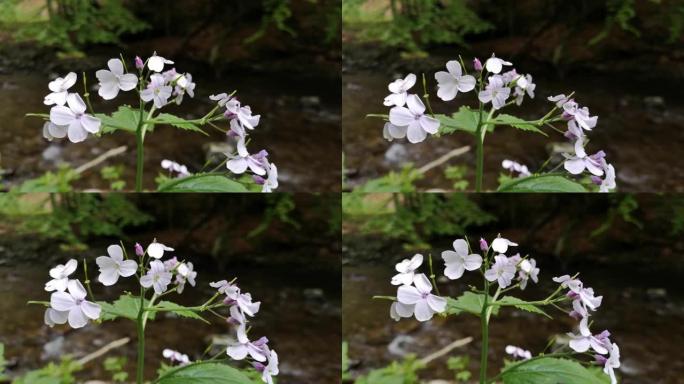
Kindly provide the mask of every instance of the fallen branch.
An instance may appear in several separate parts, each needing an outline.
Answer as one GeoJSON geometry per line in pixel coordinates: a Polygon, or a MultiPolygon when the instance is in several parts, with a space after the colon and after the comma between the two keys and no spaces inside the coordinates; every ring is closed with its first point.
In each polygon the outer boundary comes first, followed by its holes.
{"type": "Polygon", "coordinates": [[[126,338],[119,339],[111,342],[99,349],[75,361],[82,366],[104,355],[112,350],[123,346],[129,342],[131,338],[125,337],[126,338]]]}
{"type": "Polygon", "coordinates": [[[418,169],[418,172],[423,174],[426,173],[432,169],[437,167],[448,161],[453,158],[461,155],[469,151],[471,146],[465,146],[463,147],[457,148],[434,160],[430,162],[418,169]]]}
{"type": "Polygon", "coordinates": [[[418,361],[424,365],[426,365],[434,360],[439,358],[447,354],[452,350],[456,348],[464,346],[472,342],[473,338],[471,337],[467,337],[462,339],[453,342],[443,348],[424,357],[418,361]]]}
{"type": "Polygon", "coordinates": [[[75,169],[76,173],[80,174],[91,168],[92,168],[112,157],[117,156],[123,153],[127,150],[127,146],[119,146],[121,147],[114,148],[109,150],[92,160],[82,165],[75,169]]]}

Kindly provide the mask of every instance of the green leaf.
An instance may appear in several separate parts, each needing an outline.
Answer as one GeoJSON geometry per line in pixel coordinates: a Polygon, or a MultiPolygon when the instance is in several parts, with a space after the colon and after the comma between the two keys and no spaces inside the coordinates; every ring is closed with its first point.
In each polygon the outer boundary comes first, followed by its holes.
{"type": "Polygon", "coordinates": [[[161,113],[152,120],[154,124],[167,124],[181,129],[198,132],[208,136],[208,134],[199,127],[196,123],[168,113],[161,113]]]}
{"type": "Polygon", "coordinates": [[[510,305],[522,310],[533,313],[540,314],[549,318],[553,318],[536,305],[512,296],[505,296],[500,299],[497,302],[508,305],[510,305]]]}
{"type": "MultiPolygon", "coordinates": [[[[471,292],[466,292],[456,299],[447,297],[447,306],[446,313],[449,315],[457,315],[465,312],[480,316],[484,302],[484,295],[471,292]]],[[[499,306],[492,307],[492,314],[494,315],[498,314],[499,306]]],[[[489,303],[493,299],[490,295],[489,303]]]]}
{"type": "Polygon", "coordinates": [[[110,116],[105,114],[95,114],[95,117],[99,118],[102,122],[101,133],[112,133],[118,130],[122,130],[135,133],[137,129],[140,117],[140,111],[131,108],[130,106],[125,105],[119,107],[117,111],[110,116]]]}
{"type": "Polygon", "coordinates": [[[500,114],[490,121],[498,125],[508,125],[521,130],[534,132],[539,133],[545,136],[549,136],[546,133],[539,129],[535,123],[527,121],[511,115],[505,114],[500,114]]]}
{"type": "Polygon", "coordinates": [[[503,384],[604,384],[606,381],[600,378],[576,361],[558,358],[546,357],[537,359],[526,361],[511,365],[502,372],[503,384]]]}
{"type": "Polygon", "coordinates": [[[545,174],[543,175],[534,175],[527,177],[514,179],[502,185],[498,188],[498,192],[518,192],[527,193],[531,192],[544,193],[569,192],[573,193],[578,192],[588,192],[581,184],[556,174],[545,174]]]}
{"type": "Polygon", "coordinates": [[[166,373],[155,381],[156,384],[185,384],[189,383],[196,384],[255,384],[248,377],[238,370],[227,365],[215,363],[196,363],[180,367],[166,373]]]}
{"type": "Polygon", "coordinates": [[[461,106],[458,112],[454,113],[451,117],[444,115],[434,115],[440,122],[439,135],[451,134],[457,131],[462,131],[475,134],[480,117],[478,111],[475,111],[466,106],[461,106]]]}
{"type": "Polygon", "coordinates": [[[163,192],[185,192],[208,193],[215,192],[219,193],[226,192],[248,192],[245,186],[225,176],[217,174],[196,174],[188,177],[172,179],[164,182],[158,186],[158,191],[163,192]]]}
{"type": "MultiPolygon", "coordinates": [[[[120,317],[126,318],[136,321],[140,308],[140,298],[132,295],[122,295],[121,297],[112,303],[104,302],[97,302],[102,308],[102,312],[100,318],[102,321],[113,320],[120,317]]],[[[149,319],[153,320],[155,316],[155,312],[151,312],[148,316],[149,319]]],[[[145,299],[145,306],[149,305],[149,301],[145,299]]]]}
{"type": "Polygon", "coordinates": [[[206,320],[195,311],[186,307],[180,305],[169,301],[161,301],[155,306],[173,313],[183,317],[195,319],[200,320],[206,323],[210,322],[206,320]]]}

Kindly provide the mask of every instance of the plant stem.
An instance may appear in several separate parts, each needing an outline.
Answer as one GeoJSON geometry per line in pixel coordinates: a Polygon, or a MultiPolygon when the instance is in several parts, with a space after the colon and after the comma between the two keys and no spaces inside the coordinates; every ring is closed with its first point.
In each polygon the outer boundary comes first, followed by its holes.
{"type": "Polygon", "coordinates": [[[148,114],[147,119],[143,119],[144,105],[141,100],[140,107],[140,113],[138,125],[136,132],[136,185],[135,189],[137,193],[142,191],[143,178],[144,144],[144,137],[146,129],[148,124],[143,122],[150,119],[156,108],[152,106],[148,114]]]}
{"type": "Polygon", "coordinates": [[[482,309],[480,316],[481,320],[481,330],[482,338],[481,353],[480,370],[479,380],[480,384],[485,384],[486,382],[487,369],[488,357],[488,319],[489,321],[488,312],[489,286],[489,282],[484,278],[485,286],[484,299],[482,309]]]}
{"type": "Polygon", "coordinates": [[[144,376],[144,357],[145,349],[144,322],[144,316],[145,312],[144,307],[144,290],[141,286],[140,293],[140,305],[137,320],[138,353],[137,358],[137,369],[136,384],[143,384],[144,376]]]}

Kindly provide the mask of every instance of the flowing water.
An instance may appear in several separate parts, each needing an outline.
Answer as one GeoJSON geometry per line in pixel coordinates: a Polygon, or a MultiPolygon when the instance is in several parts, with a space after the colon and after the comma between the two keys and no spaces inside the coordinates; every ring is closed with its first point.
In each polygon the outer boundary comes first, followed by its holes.
{"type": "MultiPolygon", "coordinates": [[[[590,153],[603,149],[617,171],[617,181],[620,191],[684,191],[684,162],[679,155],[684,141],[684,99],[680,94],[682,82],[675,79],[663,79],[656,81],[641,76],[572,74],[564,78],[554,73],[530,71],[537,86],[535,100],[526,99],[521,108],[509,107],[503,112],[530,119],[537,119],[546,114],[552,105],[546,101],[547,96],[575,91],[575,98],[581,105],[588,106],[592,114],[599,116],[597,127],[589,135],[591,142],[587,145],[590,153]]],[[[429,138],[420,144],[410,144],[405,139],[390,143],[382,138],[383,121],[376,118],[365,118],[367,114],[388,113],[382,102],[387,93],[387,83],[408,71],[402,70],[395,74],[382,70],[348,70],[343,76],[343,143],[348,182],[351,187],[401,168],[402,163],[411,162],[420,167],[456,148],[470,144],[472,150],[461,157],[450,160],[449,165],[466,165],[469,171],[465,178],[471,182],[469,188],[474,188],[474,143],[470,135],[461,133],[439,138],[429,138]]],[[[511,159],[525,164],[533,171],[537,170],[549,156],[551,142],[563,142],[561,135],[552,131],[549,138],[534,133],[519,131],[509,127],[499,127],[485,138],[485,188],[495,190],[503,159],[511,159]]],[[[473,104],[474,94],[458,95],[454,102],[445,103],[435,97],[436,92],[431,91],[432,105],[436,113],[453,113],[463,104],[473,104]]],[[[436,188],[451,189],[451,184],[443,175],[443,166],[429,172],[418,184],[423,189],[436,188]]],[[[429,88],[434,82],[431,73],[438,70],[449,58],[437,55],[429,61],[435,65],[425,70],[429,88]]],[[[422,86],[419,81],[412,91],[422,94],[422,86]]]]}
{"type": "MultiPolygon", "coordinates": [[[[622,365],[620,372],[623,384],[673,384],[684,383],[684,363],[679,357],[684,340],[681,326],[684,322],[684,292],[681,285],[682,276],[672,276],[669,272],[649,273],[642,268],[624,267],[617,269],[579,261],[569,270],[552,269],[553,257],[536,257],[541,270],[539,284],[529,288],[520,296],[529,300],[543,298],[557,287],[550,278],[563,274],[580,271],[582,280],[605,298],[594,318],[593,330],[609,329],[621,349],[622,365]]],[[[464,315],[444,319],[436,317],[431,322],[421,323],[414,320],[402,320],[396,323],[389,318],[389,301],[371,299],[373,295],[396,295],[396,288],[388,283],[394,273],[393,264],[398,261],[388,257],[386,262],[349,264],[343,268],[343,340],[349,341],[349,353],[354,373],[361,373],[383,366],[407,353],[425,356],[440,349],[456,339],[472,336],[475,340],[465,347],[452,351],[452,355],[466,355],[470,357],[470,370],[475,378],[479,370],[480,326],[478,317],[464,315]]],[[[489,375],[494,375],[502,365],[505,345],[517,345],[535,354],[544,350],[550,337],[571,331],[575,322],[563,313],[548,309],[554,320],[521,311],[506,309],[493,318],[490,329],[489,375]]],[[[467,290],[469,285],[481,285],[476,273],[467,274],[458,281],[438,283],[441,294],[454,297],[467,290]]],[[[432,362],[420,375],[427,379],[449,379],[454,376],[446,369],[446,356],[432,362]]],[[[435,248],[431,254],[438,255],[450,245],[445,243],[443,248],[435,248]]],[[[356,244],[346,244],[351,250],[356,244]]],[[[609,255],[614,259],[620,255],[609,255]]]]}
{"type": "MultiPolygon", "coordinates": [[[[261,115],[261,123],[253,133],[250,148],[254,153],[263,148],[268,150],[279,171],[281,191],[338,191],[341,170],[339,121],[340,117],[339,77],[333,76],[284,73],[254,74],[228,73],[220,76],[212,74],[204,67],[193,71],[193,64],[177,64],[177,68],[191,71],[197,84],[195,99],[185,97],[182,106],[168,105],[163,111],[187,118],[200,118],[214,107],[208,95],[236,90],[241,101],[251,106],[254,113],[261,115]]],[[[128,148],[125,154],[109,160],[107,164],[121,164],[125,166],[124,178],[128,189],[134,188],[135,172],[135,137],[131,134],[118,133],[98,138],[91,137],[84,143],[72,144],[65,139],[50,143],[42,137],[42,121],[37,118],[25,118],[26,113],[48,113],[49,108],[41,103],[47,91],[48,75],[41,73],[0,74],[0,170],[7,172],[3,179],[11,184],[17,184],[27,179],[40,176],[44,171],[56,169],[58,163],[67,162],[76,168],[110,149],[123,145],[128,148]]],[[[145,138],[145,188],[151,189],[155,187],[154,179],[162,170],[160,166],[161,159],[171,159],[188,166],[195,173],[204,167],[210,144],[233,143],[211,127],[206,127],[209,137],[164,126],[159,127],[145,138]]],[[[120,94],[115,101],[105,102],[91,89],[93,107],[98,112],[110,112],[123,102],[136,105],[136,101],[131,94],[120,94]]],[[[90,188],[109,189],[109,184],[102,180],[97,169],[90,169],[75,185],[80,189],[90,188]]],[[[81,77],[73,89],[82,94],[81,77]]],[[[91,84],[93,71],[87,71],[91,84]]]]}
{"type": "MultiPolygon", "coordinates": [[[[182,296],[168,298],[186,305],[199,305],[213,295],[213,289],[208,286],[209,282],[238,276],[241,287],[262,302],[261,309],[252,322],[252,335],[267,335],[273,348],[278,351],[280,359],[279,383],[310,383],[317,382],[334,383],[339,381],[340,362],[339,313],[340,299],[339,272],[307,271],[294,268],[286,270],[274,267],[230,268],[230,273],[220,274],[207,267],[195,266],[198,271],[197,288],[187,286],[182,296]]],[[[111,352],[107,356],[127,356],[129,376],[134,377],[134,364],[136,357],[135,325],[129,321],[119,320],[74,330],[66,326],[58,326],[51,329],[43,324],[43,307],[25,304],[29,300],[48,300],[48,293],[42,289],[50,266],[36,263],[30,265],[0,266],[0,311],[3,315],[0,324],[0,342],[5,344],[11,374],[41,367],[64,353],[81,357],[116,339],[129,336],[132,342],[111,352]]],[[[197,321],[162,316],[148,323],[146,334],[146,377],[153,378],[162,358],[161,353],[164,348],[172,348],[187,354],[193,359],[199,358],[214,336],[231,336],[233,332],[220,318],[209,318],[213,324],[207,325],[197,321]]],[[[92,288],[98,300],[114,298],[123,289],[136,289],[129,280],[107,289],[96,283],[92,288]]],[[[83,379],[108,379],[107,373],[101,367],[102,357],[86,366],[86,371],[77,375],[83,379]]]]}

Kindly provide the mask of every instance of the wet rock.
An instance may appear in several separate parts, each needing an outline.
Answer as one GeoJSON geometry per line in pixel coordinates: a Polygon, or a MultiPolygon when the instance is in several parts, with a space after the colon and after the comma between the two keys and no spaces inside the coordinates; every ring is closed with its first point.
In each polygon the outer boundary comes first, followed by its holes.
{"type": "Polygon", "coordinates": [[[322,289],[318,288],[309,288],[311,289],[306,289],[303,291],[304,295],[307,300],[320,300],[324,299],[324,292],[322,289]]]}
{"type": "Polygon", "coordinates": [[[305,108],[317,108],[321,105],[320,97],[316,96],[304,96],[300,98],[300,104],[305,108]]]}
{"type": "Polygon", "coordinates": [[[59,162],[62,158],[63,151],[61,147],[55,144],[50,144],[42,153],[42,157],[45,161],[54,163],[59,162]]]}
{"type": "Polygon", "coordinates": [[[643,99],[645,105],[649,108],[664,108],[665,106],[665,102],[663,97],[659,96],[648,96],[643,99]]]}
{"type": "Polygon", "coordinates": [[[390,342],[387,348],[389,353],[398,356],[404,356],[410,352],[406,350],[407,346],[415,343],[414,337],[406,335],[398,335],[390,342]]]}
{"type": "Polygon", "coordinates": [[[63,336],[58,336],[58,337],[44,344],[43,351],[41,357],[43,360],[47,360],[54,359],[60,357],[64,353],[64,349],[65,339],[63,336]]]}
{"type": "Polygon", "coordinates": [[[646,292],[647,296],[651,299],[661,299],[666,297],[667,293],[666,289],[662,288],[648,288],[646,292]]]}
{"type": "Polygon", "coordinates": [[[404,144],[397,143],[393,143],[390,147],[385,153],[385,159],[388,163],[393,164],[401,164],[406,162],[408,157],[408,150],[404,144]]]}

